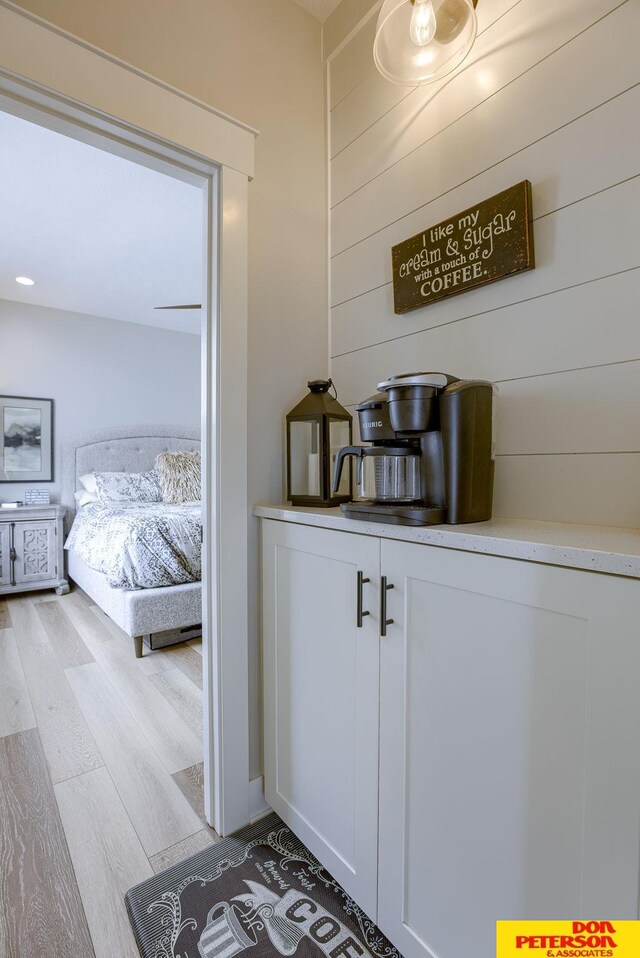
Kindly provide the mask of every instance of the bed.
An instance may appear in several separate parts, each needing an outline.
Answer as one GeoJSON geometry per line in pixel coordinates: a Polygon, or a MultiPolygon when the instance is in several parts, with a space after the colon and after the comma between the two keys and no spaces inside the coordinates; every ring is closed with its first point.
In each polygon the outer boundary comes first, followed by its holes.
{"type": "MultiPolygon", "coordinates": [[[[189,582],[157,588],[125,589],[112,587],[104,574],[92,568],[71,550],[68,556],[68,575],[133,641],[136,658],[142,656],[144,638],[152,634],[188,630],[202,621],[201,582],[189,582]]],[[[63,450],[62,500],[69,510],[69,527],[76,513],[75,492],[80,488],[79,477],[92,472],[120,472],[143,473],[152,469],[158,454],[165,451],[186,452],[200,449],[200,433],[171,426],[135,426],[91,433],[65,443],[63,450]]]]}

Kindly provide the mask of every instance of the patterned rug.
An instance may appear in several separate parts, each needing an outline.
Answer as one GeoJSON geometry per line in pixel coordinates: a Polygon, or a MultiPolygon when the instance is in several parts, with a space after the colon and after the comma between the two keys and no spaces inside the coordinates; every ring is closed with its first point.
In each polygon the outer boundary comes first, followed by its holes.
{"type": "Polygon", "coordinates": [[[315,958],[401,958],[398,952],[281,820],[275,814],[127,891],[126,904],[142,958],[232,958],[247,951],[247,958],[271,958],[276,955],[315,958]]]}

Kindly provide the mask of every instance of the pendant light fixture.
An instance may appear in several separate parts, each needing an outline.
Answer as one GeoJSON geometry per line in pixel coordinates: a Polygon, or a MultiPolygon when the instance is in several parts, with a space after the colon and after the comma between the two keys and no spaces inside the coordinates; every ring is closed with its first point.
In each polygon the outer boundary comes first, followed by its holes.
{"type": "Polygon", "coordinates": [[[477,35],[477,18],[475,8],[479,0],[384,0],[378,19],[374,44],[374,60],[379,71],[387,80],[399,84],[414,86],[439,80],[454,71],[469,54],[477,35]]]}

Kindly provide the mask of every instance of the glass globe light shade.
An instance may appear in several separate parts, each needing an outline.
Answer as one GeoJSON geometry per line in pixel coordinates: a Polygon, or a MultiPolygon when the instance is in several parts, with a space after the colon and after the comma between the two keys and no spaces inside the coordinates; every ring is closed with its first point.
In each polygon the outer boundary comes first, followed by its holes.
{"type": "Polygon", "coordinates": [[[414,86],[436,81],[448,75],[460,65],[469,53],[477,36],[477,19],[475,8],[478,0],[385,0],[379,15],[374,43],[374,60],[379,71],[387,80],[399,84],[414,86]]]}

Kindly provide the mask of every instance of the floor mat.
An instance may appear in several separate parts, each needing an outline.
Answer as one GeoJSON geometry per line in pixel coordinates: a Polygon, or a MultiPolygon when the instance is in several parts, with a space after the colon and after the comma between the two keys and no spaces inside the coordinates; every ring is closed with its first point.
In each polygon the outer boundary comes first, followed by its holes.
{"type": "Polygon", "coordinates": [[[232,958],[247,951],[247,958],[270,958],[277,955],[301,958],[402,958],[397,951],[282,821],[274,813],[256,824],[218,843],[128,891],[125,899],[142,958],[232,958]]]}

